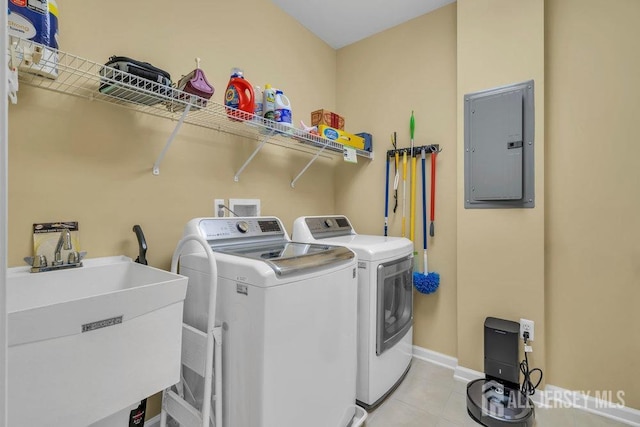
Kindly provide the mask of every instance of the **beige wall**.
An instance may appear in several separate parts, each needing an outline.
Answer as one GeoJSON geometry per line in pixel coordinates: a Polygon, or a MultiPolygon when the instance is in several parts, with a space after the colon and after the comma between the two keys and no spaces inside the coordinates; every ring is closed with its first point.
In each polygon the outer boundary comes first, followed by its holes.
{"type": "MultiPolygon", "coordinates": [[[[366,131],[372,134],[375,157],[374,162],[363,162],[356,168],[346,166],[338,168],[336,180],[336,211],[345,214],[352,220],[357,231],[364,234],[382,234],[384,222],[385,152],[391,148],[390,135],[397,130],[399,147],[410,147],[409,120],[414,109],[416,122],[415,145],[440,144],[443,151],[437,158],[436,225],[434,238],[429,239],[429,268],[442,274],[440,289],[432,295],[415,294],[414,319],[414,341],[416,345],[450,355],[456,356],[456,277],[455,254],[456,230],[456,142],[455,138],[456,44],[456,4],[451,4],[407,23],[344,48],[338,51],[337,112],[346,116],[346,130],[350,132],[366,131]]],[[[422,268],[421,166],[419,159],[417,173],[416,236],[417,264],[422,268]]],[[[402,211],[402,182],[398,192],[399,204],[397,212],[393,214],[393,195],[390,196],[390,236],[400,236],[402,211]]],[[[406,201],[407,225],[409,221],[410,204],[406,201]]],[[[427,179],[429,175],[430,162],[427,158],[427,179]]],[[[407,186],[407,199],[411,188],[407,186]]]]}
{"type": "Polygon", "coordinates": [[[534,352],[530,360],[531,366],[545,368],[544,244],[545,195],[544,176],[544,148],[545,144],[544,123],[545,90],[544,73],[544,0],[458,0],[457,19],[457,168],[458,172],[457,203],[457,273],[458,283],[457,318],[458,362],[462,366],[483,372],[483,324],[486,317],[491,316],[518,321],[521,317],[536,321],[534,352]],[[464,209],[464,94],[503,85],[525,81],[535,79],[535,182],[536,206],[532,209],[464,209]]]}
{"type": "Polygon", "coordinates": [[[640,111],[639,96],[640,57],[638,53],[640,2],[633,0],[606,1],[602,0],[554,0],[545,2],[547,101],[545,112],[547,122],[546,181],[546,281],[545,294],[548,383],[572,390],[608,390],[625,392],[624,399],[628,406],[640,409],[640,248],[639,193],[640,171],[636,161],[640,155],[637,133],[640,111]]]}

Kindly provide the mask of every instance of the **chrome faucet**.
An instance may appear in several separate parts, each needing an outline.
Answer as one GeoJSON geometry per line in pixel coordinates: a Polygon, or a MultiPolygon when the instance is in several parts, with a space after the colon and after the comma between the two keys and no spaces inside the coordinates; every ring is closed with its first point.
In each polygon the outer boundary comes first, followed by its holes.
{"type": "Polygon", "coordinates": [[[86,251],[78,252],[77,250],[73,250],[70,229],[64,228],[60,231],[60,236],[57,242],[54,253],[54,258],[50,264],[47,264],[47,259],[45,255],[41,254],[37,254],[32,257],[24,257],[25,262],[31,266],[31,273],[43,272],[61,269],[83,267],[83,260],[87,253],[86,251]],[[69,251],[67,261],[65,262],[62,257],[62,249],[69,251]]]}
{"type": "Polygon", "coordinates": [[[61,253],[62,249],[68,250],[72,250],[71,235],[69,229],[65,228],[61,232],[61,234],[56,246],[54,254],[54,259],[51,264],[54,266],[63,265],[62,255],[61,253]]]}

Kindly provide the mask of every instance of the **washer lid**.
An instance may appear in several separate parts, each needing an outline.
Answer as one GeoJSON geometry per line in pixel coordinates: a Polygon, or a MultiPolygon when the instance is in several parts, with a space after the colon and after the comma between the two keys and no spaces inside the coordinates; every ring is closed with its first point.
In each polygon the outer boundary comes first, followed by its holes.
{"type": "Polygon", "coordinates": [[[348,236],[332,237],[319,240],[313,240],[314,242],[345,246],[354,251],[358,256],[359,260],[370,261],[375,261],[388,258],[404,256],[413,252],[413,244],[409,239],[398,237],[372,236],[370,235],[350,235],[348,236]]]}
{"type": "Polygon", "coordinates": [[[405,238],[357,234],[346,216],[336,215],[328,216],[313,216],[299,217],[294,221],[293,232],[293,241],[323,243],[346,246],[357,253],[359,260],[370,261],[375,261],[404,256],[413,253],[413,244],[410,240],[405,238]]]}
{"type": "Polygon", "coordinates": [[[289,242],[264,245],[237,245],[220,248],[213,248],[214,252],[218,252],[262,261],[270,266],[278,276],[283,276],[306,272],[330,265],[342,263],[354,258],[355,254],[345,247],[320,244],[313,244],[289,242]]]}

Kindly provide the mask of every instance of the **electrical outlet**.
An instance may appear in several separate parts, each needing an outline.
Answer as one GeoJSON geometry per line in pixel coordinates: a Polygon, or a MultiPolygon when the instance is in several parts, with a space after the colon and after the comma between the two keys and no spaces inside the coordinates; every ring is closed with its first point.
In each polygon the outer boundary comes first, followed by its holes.
{"type": "Polygon", "coordinates": [[[224,206],[225,204],[225,200],[223,199],[214,199],[214,217],[225,217],[225,210],[224,206]]]}
{"type": "Polygon", "coordinates": [[[520,335],[521,339],[524,339],[524,332],[528,332],[529,337],[527,341],[533,341],[534,339],[534,321],[520,318],[520,335]]]}

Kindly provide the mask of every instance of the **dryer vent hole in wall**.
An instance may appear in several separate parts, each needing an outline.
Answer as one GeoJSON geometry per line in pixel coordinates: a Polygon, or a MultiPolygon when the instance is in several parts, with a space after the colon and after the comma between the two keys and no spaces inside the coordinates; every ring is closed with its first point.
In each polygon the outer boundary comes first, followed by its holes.
{"type": "Polygon", "coordinates": [[[260,203],[260,199],[229,199],[229,209],[234,215],[230,216],[251,217],[261,216],[260,203]]]}

